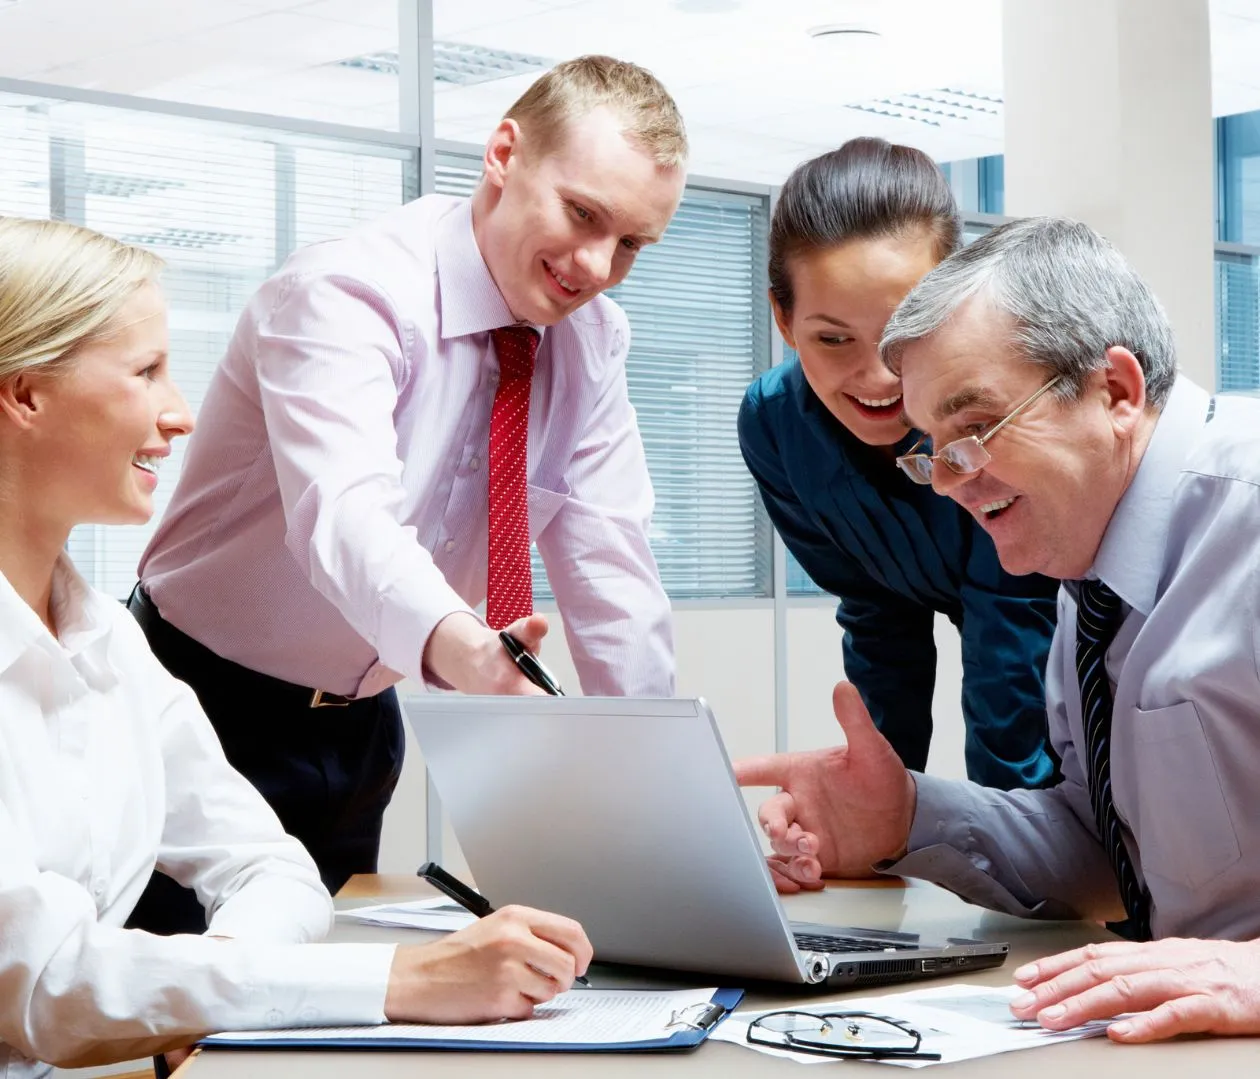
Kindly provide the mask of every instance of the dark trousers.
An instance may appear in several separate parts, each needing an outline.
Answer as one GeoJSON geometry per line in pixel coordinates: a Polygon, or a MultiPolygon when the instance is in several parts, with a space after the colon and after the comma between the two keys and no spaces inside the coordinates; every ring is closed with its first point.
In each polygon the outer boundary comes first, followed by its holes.
{"type": "MultiPolygon", "coordinates": [[[[139,585],[128,602],[154,653],[170,673],[193,688],[217,733],[229,762],[251,782],[277,813],[286,831],[301,841],[316,862],[325,885],[334,894],[352,874],[376,872],[383,814],[401,773],[404,743],[400,709],[394,689],[340,706],[310,708],[312,690],[266,676],[222,658],[165,621],[139,585]]],[[[207,919],[193,892],[156,872],[127,925],[161,934],[205,931],[207,919]]]]}

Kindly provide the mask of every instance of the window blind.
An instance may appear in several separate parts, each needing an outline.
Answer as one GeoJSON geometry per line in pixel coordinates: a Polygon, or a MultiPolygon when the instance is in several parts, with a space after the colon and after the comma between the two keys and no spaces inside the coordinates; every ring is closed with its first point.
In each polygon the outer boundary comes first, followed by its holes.
{"type": "MultiPolygon", "coordinates": [[[[195,412],[248,297],[296,246],[337,236],[401,203],[405,180],[413,178],[412,152],[401,148],[362,145],[239,126],[14,95],[0,95],[0,214],[64,218],[154,250],[168,260],[162,282],[170,303],[171,359],[174,376],[195,412]]],[[[134,583],[137,561],[172,493],[187,440],[181,438],[162,470],[152,522],[141,527],[81,526],[71,536],[69,551],[88,580],[116,597],[125,597],[134,583]]]]}
{"type": "MultiPolygon", "coordinates": [[[[673,598],[707,598],[768,595],[770,588],[770,532],[753,483],[739,452],[735,418],[746,386],[768,364],[769,330],[765,280],[767,207],[763,198],[689,188],[661,243],[643,250],[627,280],[608,293],[626,310],[633,333],[626,371],[656,495],[656,508],[650,538],[666,589],[673,598]]],[[[436,189],[453,194],[468,194],[481,174],[477,160],[452,156],[435,163],[436,189]]],[[[535,551],[535,594],[548,597],[544,573],[535,551]]]]}
{"type": "Polygon", "coordinates": [[[1217,384],[1220,392],[1260,390],[1260,260],[1254,255],[1217,251],[1215,258],[1216,331],[1218,364],[1217,384]]]}

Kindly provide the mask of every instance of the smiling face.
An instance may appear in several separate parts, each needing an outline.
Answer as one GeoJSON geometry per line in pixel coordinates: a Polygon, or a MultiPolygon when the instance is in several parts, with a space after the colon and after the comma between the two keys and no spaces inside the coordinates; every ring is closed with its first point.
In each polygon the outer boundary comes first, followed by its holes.
{"type": "Polygon", "coordinates": [[[40,475],[41,505],[51,523],[67,529],[79,523],[140,524],[152,517],[158,465],[169,455],[172,438],[191,432],[194,422],[184,399],[171,380],[167,360],[167,322],[165,301],[157,284],[140,287],[114,318],[111,331],[81,347],[58,372],[29,372],[26,398],[31,404],[29,460],[40,475]]]}
{"type": "Polygon", "coordinates": [[[936,240],[924,229],[901,236],[850,240],[835,247],[797,254],[788,263],[793,295],[793,310],[785,312],[774,302],[775,317],[785,341],[798,352],[804,374],[812,390],[834,416],[860,440],[874,446],[895,444],[905,436],[899,380],[881,362],[877,346],[890,314],[920,278],[937,264],[936,240]]]}
{"type": "Polygon", "coordinates": [[[515,318],[539,325],[553,325],[627,276],[641,247],[659,241],[679,202],[685,179],[683,170],[659,168],[650,153],[634,145],[622,134],[623,120],[607,107],[598,107],[570,121],[560,144],[546,152],[531,152],[527,136],[512,119],[501,122],[487,145],[484,182],[474,203],[474,233],[489,271],[515,318]]]}
{"type": "MultiPolygon", "coordinates": [[[[1108,349],[1111,365],[1089,373],[1080,399],[1063,401],[1051,391],[1040,398],[984,444],[993,459],[978,472],[959,476],[938,461],[933,472],[933,487],[963,505],[992,537],[1003,568],[1012,574],[1040,573],[1061,578],[1077,578],[1089,571],[1112,515],[1132,475],[1141,452],[1140,428],[1146,423],[1144,387],[1138,362],[1124,349],[1108,349]]],[[[969,435],[981,436],[1044,385],[1053,373],[1020,357],[1011,346],[1009,321],[980,297],[967,301],[936,333],[907,345],[900,359],[905,409],[914,424],[929,435],[936,447],[969,435]]]]}

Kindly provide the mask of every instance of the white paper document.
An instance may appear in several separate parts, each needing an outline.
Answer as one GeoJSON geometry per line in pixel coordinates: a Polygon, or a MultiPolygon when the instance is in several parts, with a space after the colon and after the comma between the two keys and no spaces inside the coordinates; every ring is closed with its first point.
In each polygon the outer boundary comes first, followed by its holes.
{"type": "MultiPolygon", "coordinates": [[[[898,1020],[922,1034],[921,1051],[941,1053],[941,1061],[884,1059],[878,1062],[903,1067],[921,1067],[936,1063],[946,1063],[1101,1035],[1111,1020],[1093,1022],[1065,1032],[1053,1032],[1012,1017],[1009,1002],[1026,990],[1018,986],[998,987],[952,984],[885,996],[813,1002],[792,1010],[813,1012],[861,1011],[898,1020]]],[[[736,1011],[711,1035],[714,1039],[730,1042],[773,1055],[811,1064],[844,1062],[845,1058],[794,1052],[749,1043],[746,1036],[750,1021],[768,1010],[736,1011]]]]}
{"type": "Polygon", "coordinates": [[[237,1042],[263,1044],[268,1041],[354,1039],[365,1042],[403,1039],[419,1041],[488,1042],[594,1045],[655,1040],[669,1037],[687,1027],[678,1024],[679,1013],[693,1014],[696,1006],[710,1003],[716,988],[675,991],[652,991],[573,989],[536,1008],[531,1019],[476,1025],[451,1026],[412,1024],[390,1024],[374,1027],[309,1028],[222,1033],[207,1040],[207,1044],[237,1042]]]}
{"type": "Polygon", "coordinates": [[[472,924],[478,919],[462,907],[445,897],[439,896],[422,900],[374,905],[338,911],[337,917],[368,924],[390,927],[422,929],[442,931],[454,931],[472,924]]]}

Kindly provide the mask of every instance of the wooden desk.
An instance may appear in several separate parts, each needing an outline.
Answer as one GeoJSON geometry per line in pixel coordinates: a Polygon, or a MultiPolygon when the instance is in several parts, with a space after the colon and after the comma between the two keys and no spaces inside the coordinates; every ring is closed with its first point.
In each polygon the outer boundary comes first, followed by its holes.
{"type": "MultiPolygon", "coordinates": [[[[514,1079],[596,1076],[600,1079],[630,1079],[641,1075],[731,1079],[802,1075],[799,1065],[728,1044],[711,1042],[688,1054],[425,1053],[373,1053],[204,1051],[179,1070],[180,1079],[339,1079],[356,1073],[366,1079],[440,1079],[450,1076],[514,1079]]],[[[1102,929],[1081,923],[1028,922],[974,908],[931,884],[892,882],[838,884],[821,893],[784,897],[791,918],[1010,941],[1011,955],[1004,967],[963,978],[976,984],[1009,985],[1013,969],[1030,959],[1106,937],[1102,929]]],[[[1195,1039],[1150,1046],[1117,1046],[1100,1038],[932,1068],[968,1079],[1003,1079],[1015,1073],[1023,1079],[1062,1079],[1066,1076],[1106,1074],[1108,1079],[1181,1079],[1196,1072],[1213,1076],[1254,1075],[1260,1050],[1256,1039],[1195,1039]]],[[[353,906],[377,898],[421,897],[432,891],[415,877],[364,877],[352,879],[338,896],[338,906],[353,906]]],[[[597,986],[714,984],[712,979],[692,979],[594,966],[591,977],[597,986]]],[[[339,924],[333,936],[338,941],[424,940],[428,933],[339,924]]],[[[788,1006],[820,997],[789,985],[780,991],[760,989],[747,993],[743,1007],[788,1006]]],[[[854,993],[865,996],[905,990],[905,985],[854,993]]],[[[875,1068],[868,1078],[897,1076],[901,1071],[875,1068]]]]}

